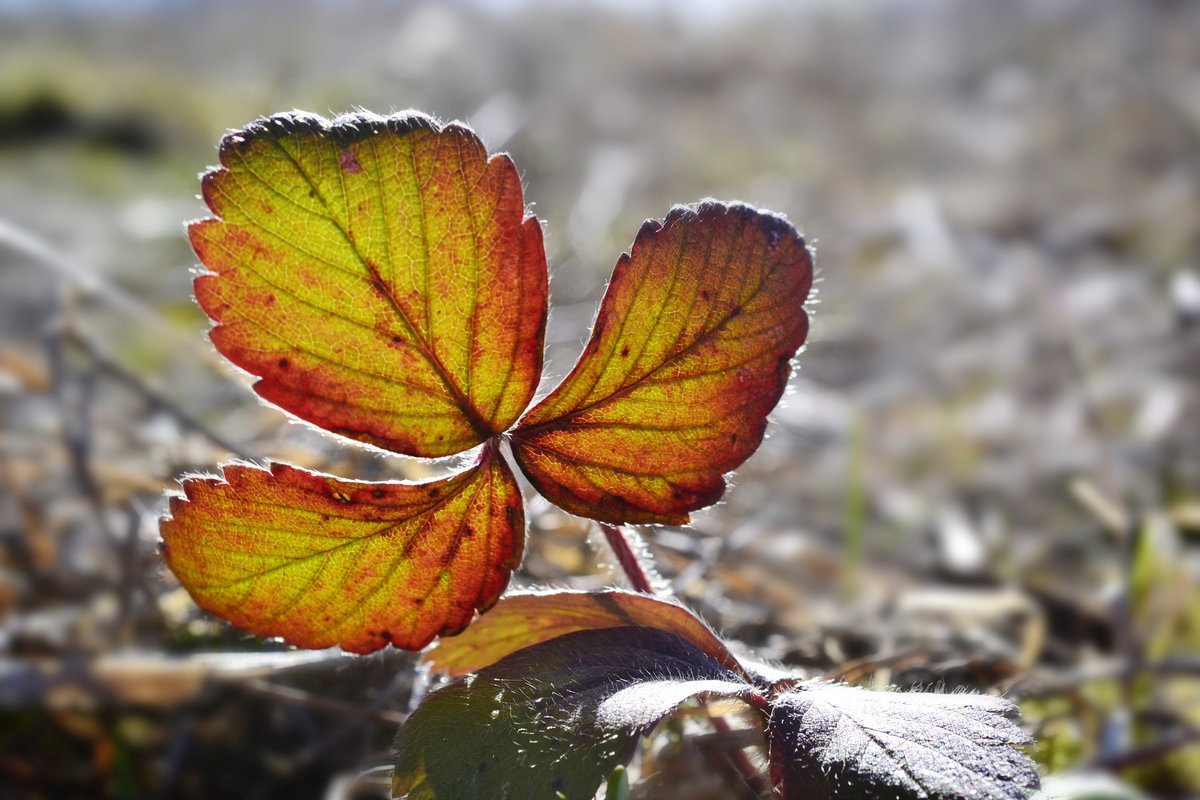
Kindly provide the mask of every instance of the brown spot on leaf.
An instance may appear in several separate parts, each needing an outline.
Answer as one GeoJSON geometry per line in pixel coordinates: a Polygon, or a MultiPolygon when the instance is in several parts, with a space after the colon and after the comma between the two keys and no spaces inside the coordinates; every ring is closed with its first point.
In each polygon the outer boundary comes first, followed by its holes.
{"type": "Polygon", "coordinates": [[[362,167],[353,151],[349,148],[344,148],[339,158],[339,164],[342,170],[348,174],[357,174],[362,172],[362,167]]]}

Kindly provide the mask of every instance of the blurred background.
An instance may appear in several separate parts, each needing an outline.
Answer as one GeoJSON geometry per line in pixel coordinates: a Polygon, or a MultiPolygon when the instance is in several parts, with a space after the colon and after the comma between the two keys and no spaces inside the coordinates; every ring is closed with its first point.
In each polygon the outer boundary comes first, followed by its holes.
{"type": "MultiPolygon", "coordinates": [[[[1200,3],[1163,0],[1014,0],[1000,4],[932,0],[681,0],[385,2],[381,0],[0,0],[0,798],[385,798],[389,742],[413,695],[412,655],[391,651],[364,658],[299,653],[240,633],[198,611],[157,558],[157,520],[178,477],[235,457],[285,460],[351,477],[422,477],[430,468],[330,442],[261,405],[210,347],[189,287],[195,266],[182,222],[205,214],[197,182],[223,133],[274,111],[421,110],[471,123],[492,149],[512,152],[534,211],[546,224],[553,304],[546,389],[564,375],[580,351],[610,268],[644,219],[706,196],[744,200],[785,214],[815,243],[820,273],[811,338],[762,449],[738,472],[723,505],[698,514],[692,528],[643,531],[666,582],[720,630],[784,666],[861,683],[1001,691],[1018,700],[1046,772],[1111,776],[1154,797],[1200,797],[1200,3]]],[[[636,798],[753,798],[761,790],[729,764],[739,731],[694,737],[682,723],[653,738],[637,761],[636,798]]],[[[617,581],[583,525],[532,499],[528,556],[514,583],[594,587],[617,581]]]]}

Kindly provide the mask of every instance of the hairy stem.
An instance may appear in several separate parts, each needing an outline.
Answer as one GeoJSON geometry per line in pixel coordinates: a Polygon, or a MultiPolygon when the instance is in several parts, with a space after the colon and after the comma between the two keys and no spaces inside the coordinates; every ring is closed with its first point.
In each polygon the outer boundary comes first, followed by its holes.
{"type": "MultiPolygon", "coordinates": [[[[659,595],[644,563],[631,544],[625,531],[619,527],[603,523],[598,523],[625,578],[634,590],[653,596],[659,595]]],[[[761,771],[753,762],[744,749],[736,749],[725,753],[731,764],[752,791],[760,796],[770,788],[761,771]]],[[[769,710],[767,701],[762,695],[755,693],[746,700],[761,716],[765,725],[769,710]]],[[[723,716],[709,712],[709,721],[714,731],[727,734],[732,728],[723,716]]]]}
{"type": "Polygon", "coordinates": [[[630,543],[625,531],[621,528],[603,523],[598,524],[615,557],[622,572],[633,589],[639,592],[654,596],[658,595],[650,576],[641,560],[630,543]]]}

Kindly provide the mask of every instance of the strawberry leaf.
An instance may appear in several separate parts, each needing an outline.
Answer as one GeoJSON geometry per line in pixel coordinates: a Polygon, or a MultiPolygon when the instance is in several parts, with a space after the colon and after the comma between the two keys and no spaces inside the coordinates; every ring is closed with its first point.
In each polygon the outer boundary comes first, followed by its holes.
{"type": "Polygon", "coordinates": [[[700,696],[740,697],[753,690],[744,680],[684,640],[668,632],[643,626],[573,632],[516,652],[467,679],[461,679],[429,695],[400,729],[396,742],[399,751],[393,775],[393,794],[415,800],[549,800],[561,796],[576,800],[591,798],[614,767],[629,760],[638,739],[685,701],[700,696]]]}
{"type": "Polygon", "coordinates": [[[486,615],[477,620],[464,632],[452,638],[439,640],[422,658],[435,671],[457,676],[481,669],[520,649],[572,632],[636,625],[652,627],[676,634],[710,657],[737,673],[744,674],[743,667],[714,632],[690,610],[678,604],[632,592],[612,590],[595,592],[558,591],[534,594],[510,594],[501,599],[486,615]]]}
{"type": "Polygon", "coordinates": [[[444,126],[414,111],[385,118],[363,112],[329,120],[297,111],[261,120],[222,139],[219,167],[202,177],[203,196],[215,216],[189,225],[191,245],[210,272],[195,280],[196,299],[217,324],[210,334],[214,344],[231,362],[259,378],[253,388],[263,399],[327,431],[404,454],[435,457],[462,452],[509,428],[525,409],[540,379],[546,310],[547,273],[540,224],[526,215],[519,177],[507,155],[489,157],[476,135],[458,123],[444,126]]]}
{"type": "Polygon", "coordinates": [[[160,524],[166,562],[201,607],[252,633],[278,637],[305,648],[339,647],[363,654],[390,644],[407,649],[420,649],[437,635],[456,632],[467,626],[476,610],[485,610],[498,599],[520,559],[525,531],[521,496],[509,467],[492,447],[486,447],[479,462],[467,471],[425,484],[351,482],[276,462],[267,470],[245,465],[225,466],[223,478],[190,478],[183,482],[185,497],[172,497],[171,516],[160,524]]]}
{"type": "Polygon", "coordinates": [[[1038,773],[1032,761],[1013,747],[1030,740],[1011,720],[1017,708],[1006,700],[982,695],[877,692],[841,685],[815,683],[775,696],[769,726],[772,777],[781,790],[784,800],[821,800],[825,798],[888,800],[971,798],[978,800],[1024,800],[1038,785],[1038,773]]]}
{"type": "Polygon", "coordinates": [[[661,224],[652,220],[643,225],[629,253],[619,259],[584,352],[568,378],[523,418],[513,434],[513,452],[526,475],[543,494],[569,512],[612,523],[684,523],[691,511],[714,503],[724,494],[724,475],[744,462],[761,443],[767,415],[780,398],[790,371],[790,360],[805,338],[809,324],[803,307],[812,284],[812,261],[804,241],[784,218],[743,205],[705,201],[695,208],[674,207],[661,224]]]}

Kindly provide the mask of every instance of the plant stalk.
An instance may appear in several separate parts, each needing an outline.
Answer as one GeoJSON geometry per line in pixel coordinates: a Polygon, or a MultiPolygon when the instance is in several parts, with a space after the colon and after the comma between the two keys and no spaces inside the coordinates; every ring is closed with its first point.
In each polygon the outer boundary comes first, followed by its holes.
{"type": "Polygon", "coordinates": [[[600,528],[604,535],[624,576],[635,591],[654,596],[659,595],[642,561],[630,543],[624,529],[604,523],[599,523],[600,528]]]}
{"type": "MultiPolygon", "coordinates": [[[[626,533],[622,528],[604,523],[598,523],[621,570],[631,587],[636,591],[653,596],[659,594],[643,562],[631,544],[626,533]]],[[[744,749],[739,748],[725,754],[738,774],[755,793],[762,795],[769,789],[769,785],[744,749]]],[[[765,725],[769,712],[766,698],[754,693],[747,701],[761,716],[765,725]]],[[[726,734],[732,729],[726,719],[710,712],[709,721],[714,731],[726,734]]]]}

